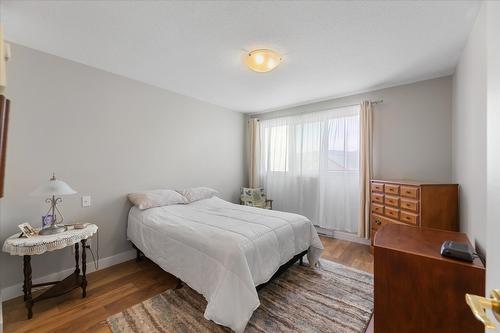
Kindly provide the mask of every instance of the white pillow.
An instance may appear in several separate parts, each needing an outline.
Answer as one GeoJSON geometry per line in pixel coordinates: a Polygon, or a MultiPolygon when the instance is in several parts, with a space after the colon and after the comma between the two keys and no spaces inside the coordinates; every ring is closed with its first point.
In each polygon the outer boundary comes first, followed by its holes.
{"type": "Polygon", "coordinates": [[[206,199],[210,198],[219,194],[220,193],[216,190],[211,188],[205,187],[195,187],[197,188],[192,188],[180,190],[175,190],[179,193],[186,198],[189,203],[204,199],[206,199]]]}
{"type": "Polygon", "coordinates": [[[149,208],[165,206],[169,205],[182,204],[188,203],[188,200],[183,196],[177,192],[172,190],[163,189],[159,190],[155,190],[133,193],[128,194],[128,198],[138,209],[144,210],[149,208]]]}

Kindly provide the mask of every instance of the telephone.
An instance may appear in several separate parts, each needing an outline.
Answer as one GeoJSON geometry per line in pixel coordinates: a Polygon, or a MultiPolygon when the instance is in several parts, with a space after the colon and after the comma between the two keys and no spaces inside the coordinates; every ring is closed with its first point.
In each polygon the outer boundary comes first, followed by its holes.
{"type": "Polygon", "coordinates": [[[463,243],[455,242],[450,240],[446,240],[448,241],[443,242],[441,249],[441,255],[447,257],[454,259],[460,260],[462,261],[473,262],[474,258],[474,253],[472,248],[467,243],[463,243]]]}

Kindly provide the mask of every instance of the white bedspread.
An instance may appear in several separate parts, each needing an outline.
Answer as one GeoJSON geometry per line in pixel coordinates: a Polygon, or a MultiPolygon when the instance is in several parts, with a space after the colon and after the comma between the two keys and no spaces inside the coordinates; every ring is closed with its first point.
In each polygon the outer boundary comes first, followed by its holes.
{"type": "Polygon", "coordinates": [[[295,255],[308,249],[308,260],[312,263],[317,263],[323,249],[322,244],[312,223],[306,218],[300,215],[237,205],[214,197],[189,204],[159,207],[141,211],[134,207],[130,210],[127,233],[129,238],[145,255],[156,263],[164,270],[177,276],[195,290],[204,295],[208,303],[204,315],[208,319],[239,332],[243,331],[253,312],[260,305],[255,286],[268,281],[281,265],[287,262],[295,255]]]}

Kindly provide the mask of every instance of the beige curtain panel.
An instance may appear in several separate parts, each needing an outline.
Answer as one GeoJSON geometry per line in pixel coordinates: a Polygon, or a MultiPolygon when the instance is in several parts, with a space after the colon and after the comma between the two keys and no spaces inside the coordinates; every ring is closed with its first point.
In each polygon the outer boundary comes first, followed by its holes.
{"type": "Polygon", "coordinates": [[[360,217],[358,231],[358,236],[364,238],[370,238],[370,181],[372,178],[373,136],[372,111],[372,103],[368,101],[361,102],[360,115],[360,159],[359,163],[360,171],[360,217]]]}
{"type": "Polygon", "coordinates": [[[6,72],[6,60],[8,56],[9,52],[8,51],[9,45],[4,42],[3,35],[3,28],[0,24],[0,93],[3,93],[5,89],[7,83],[6,72]]]}
{"type": "Polygon", "coordinates": [[[260,187],[259,170],[259,166],[260,162],[259,158],[260,154],[260,124],[258,119],[254,118],[248,120],[249,146],[249,159],[248,157],[249,165],[248,167],[249,171],[249,188],[256,188],[260,187]]]}

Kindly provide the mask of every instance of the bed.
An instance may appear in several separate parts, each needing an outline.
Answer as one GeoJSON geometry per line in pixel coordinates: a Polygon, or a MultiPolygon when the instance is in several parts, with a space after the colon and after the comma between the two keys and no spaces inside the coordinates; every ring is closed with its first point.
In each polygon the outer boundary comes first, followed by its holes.
{"type": "Polygon", "coordinates": [[[215,197],[186,204],[171,205],[142,210],[132,207],[129,213],[127,232],[128,239],[146,256],[166,271],[176,276],[206,298],[207,304],[204,315],[208,319],[232,329],[236,332],[242,332],[253,312],[260,304],[256,288],[269,280],[279,269],[293,258],[307,250],[308,263],[317,265],[323,246],[313,225],[308,219],[300,215],[233,204],[215,197]]]}

